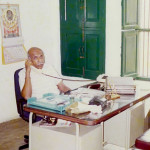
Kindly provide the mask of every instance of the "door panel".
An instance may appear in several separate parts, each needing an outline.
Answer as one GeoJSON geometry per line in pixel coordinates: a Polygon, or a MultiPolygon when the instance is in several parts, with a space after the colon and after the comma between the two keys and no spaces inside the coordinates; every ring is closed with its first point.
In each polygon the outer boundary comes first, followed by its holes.
{"type": "Polygon", "coordinates": [[[85,0],[85,8],[84,12],[85,22],[85,27],[88,28],[104,28],[105,26],[105,10],[106,12],[105,8],[106,10],[105,6],[106,2],[105,0],[85,0]]]}
{"type": "Polygon", "coordinates": [[[60,0],[60,10],[61,14],[60,12],[61,22],[61,27],[64,27],[68,29],[68,28],[71,29],[76,26],[76,27],[80,27],[81,29],[82,25],[82,21],[83,15],[82,11],[84,11],[80,8],[82,7],[82,3],[78,3],[80,2],[77,0],[60,0]]]}
{"type": "Polygon", "coordinates": [[[97,70],[99,68],[99,64],[97,60],[97,58],[99,55],[99,36],[97,35],[93,35],[95,34],[89,35],[87,33],[86,38],[86,42],[85,40],[86,44],[86,67],[84,67],[88,70],[97,70]]]}
{"type": "Polygon", "coordinates": [[[139,4],[138,0],[123,0],[123,8],[122,6],[123,10],[122,8],[123,12],[123,29],[132,28],[138,27],[138,2],[139,4]]]}
{"type": "Polygon", "coordinates": [[[63,67],[62,73],[66,75],[70,75],[73,74],[78,76],[82,76],[82,65],[81,65],[82,63],[80,57],[81,45],[82,39],[82,35],[79,33],[72,33],[68,32],[68,33],[63,34],[62,39],[63,43],[62,41],[62,49],[63,53],[61,54],[62,58],[62,69],[63,67]]]}
{"type": "Polygon", "coordinates": [[[123,32],[122,35],[123,44],[122,51],[122,75],[127,76],[136,76],[137,74],[137,62],[138,46],[138,35],[136,31],[130,31],[128,32],[123,32]]]}
{"type": "Polygon", "coordinates": [[[122,60],[121,67],[121,76],[131,76],[135,77],[138,76],[137,64],[138,54],[138,37],[139,33],[136,30],[136,28],[139,28],[138,23],[138,16],[139,8],[138,10],[139,0],[122,0],[122,19],[123,17],[122,24],[122,57],[121,62],[122,60]]]}
{"type": "Polygon", "coordinates": [[[88,78],[96,79],[96,77],[100,74],[104,73],[105,71],[105,54],[104,52],[105,46],[103,42],[105,35],[105,33],[100,30],[99,31],[95,30],[86,30],[85,33],[85,77],[88,78]]]}

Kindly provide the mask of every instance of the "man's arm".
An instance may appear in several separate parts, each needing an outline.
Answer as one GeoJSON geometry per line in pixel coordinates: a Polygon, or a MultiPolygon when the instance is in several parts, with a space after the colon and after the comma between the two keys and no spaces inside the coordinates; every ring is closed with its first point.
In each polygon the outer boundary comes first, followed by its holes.
{"type": "Polygon", "coordinates": [[[27,60],[25,64],[26,71],[25,78],[25,82],[23,88],[21,92],[22,95],[26,100],[32,96],[32,87],[30,75],[31,69],[30,65],[31,65],[29,60],[27,60]]]}
{"type": "Polygon", "coordinates": [[[59,82],[58,86],[57,84],[59,91],[60,89],[60,92],[66,93],[67,92],[71,90],[71,89],[64,84],[62,80],[61,82],[59,82]]]}

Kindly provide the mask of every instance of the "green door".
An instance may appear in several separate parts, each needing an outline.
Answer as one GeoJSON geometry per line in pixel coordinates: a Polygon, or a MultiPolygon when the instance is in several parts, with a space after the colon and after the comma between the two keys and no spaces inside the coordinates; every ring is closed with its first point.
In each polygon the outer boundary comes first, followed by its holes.
{"type": "Polygon", "coordinates": [[[70,0],[60,0],[60,19],[61,25],[60,23],[61,33],[61,54],[62,74],[64,75],[75,76],[89,78],[94,79],[100,74],[105,72],[105,0],[70,0]]]}

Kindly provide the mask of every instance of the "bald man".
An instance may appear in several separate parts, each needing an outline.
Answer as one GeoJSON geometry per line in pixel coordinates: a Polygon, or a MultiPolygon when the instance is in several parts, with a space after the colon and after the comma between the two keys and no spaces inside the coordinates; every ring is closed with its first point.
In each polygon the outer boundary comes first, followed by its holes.
{"type": "Polygon", "coordinates": [[[49,93],[53,93],[58,94],[61,92],[66,92],[70,90],[66,85],[64,85],[61,79],[53,78],[45,75],[40,72],[42,72],[55,77],[59,77],[58,73],[55,70],[52,66],[46,66],[45,63],[45,59],[43,51],[39,48],[35,47],[33,47],[29,49],[28,54],[28,59],[25,63],[25,68],[19,72],[19,82],[22,96],[27,100],[28,98],[33,97],[42,97],[43,94],[49,93]]]}

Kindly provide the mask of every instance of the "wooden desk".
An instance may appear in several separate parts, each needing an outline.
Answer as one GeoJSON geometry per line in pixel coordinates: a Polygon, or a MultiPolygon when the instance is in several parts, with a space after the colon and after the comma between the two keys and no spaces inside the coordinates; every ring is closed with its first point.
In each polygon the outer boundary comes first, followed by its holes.
{"type": "Polygon", "coordinates": [[[142,97],[136,97],[136,95],[122,95],[120,99],[114,100],[114,103],[120,104],[118,106],[118,108],[113,109],[113,106],[111,106],[104,110],[104,111],[100,117],[96,119],[89,118],[85,118],[87,117],[86,114],[84,119],[82,115],[82,119],[81,120],[80,116],[73,116],[64,112],[62,114],[58,112],[42,108],[34,107],[34,108],[27,105],[24,106],[24,110],[29,112],[33,112],[33,113],[45,116],[55,117],[59,119],[62,119],[67,120],[72,122],[81,124],[86,125],[96,125],[107,120],[116,115],[129,108],[133,106],[141,101],[142,101],[150,97],[150,94],[148,94],[142,97]]]}
{"type": "MultiPolygon", "coordinates": [[[[150,97],[150,94],[148,94],[144,96],[140,97],[136,94],[137,95],[122,95],[121,98],[114,101],[105,109],[101,115],[93,118],[89,115],[79,116],[73,116],[64,112],[61,115],[61,113],[46,109],[40,109],[37,107],[34,108],[26,105],[25,107],[24,105],[24,110],[30,112],[29,130],[29,134],[31,134],[31,129],[30,131],[32,124],[32,115],[33,113],[37,114],[42,115],[53,117],[55,117],[59,119],[62,119],[70,121],[75,123],[76,125],[76,150],[78,150],[78,145],[79,145],[78,141],[79,137],[79,124],[90,126],[94,126],[95,125],[100,124],[119,114],[124,111],[132,107],[136,104],[143,101],[148,98],[150,97]]],[[[29,143],[29,150],[31,150],[31,146],[29,143]]],[[[31,143],[31,136],[29,142],[31,143]]]]}

